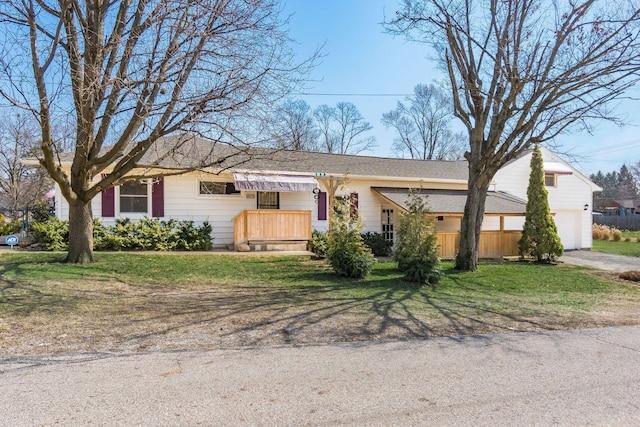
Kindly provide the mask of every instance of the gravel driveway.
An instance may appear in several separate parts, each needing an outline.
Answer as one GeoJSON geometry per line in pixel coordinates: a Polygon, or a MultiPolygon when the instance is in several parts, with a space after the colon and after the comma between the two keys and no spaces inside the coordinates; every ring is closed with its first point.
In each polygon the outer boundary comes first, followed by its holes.
{"type": "Polygon", "coordinates": [[[621,272],[633,270],[640,270],[640,258],[618,255],[609,254],[595,251],[582,250],[565,252],[559,261],[569,264],[588,267],[615,272],[621,272]]]}

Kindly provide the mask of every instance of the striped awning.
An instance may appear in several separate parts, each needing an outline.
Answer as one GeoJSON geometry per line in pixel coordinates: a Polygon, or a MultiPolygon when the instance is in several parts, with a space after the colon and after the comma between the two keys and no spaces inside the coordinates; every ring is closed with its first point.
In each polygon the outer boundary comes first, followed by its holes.
{"type": "Polygon", "coordinates": [[[237,190],[259,191],[282,192],[311,192],[319,186],[314,177],[303,175],[293,175],[271,174],[255,173],[234,173],[234,185],[237,190]]]}

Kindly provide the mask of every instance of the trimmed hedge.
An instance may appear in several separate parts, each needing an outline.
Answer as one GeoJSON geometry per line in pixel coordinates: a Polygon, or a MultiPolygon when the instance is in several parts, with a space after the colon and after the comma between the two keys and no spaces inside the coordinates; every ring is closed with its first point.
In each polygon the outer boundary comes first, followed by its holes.
{"type": "MultiPolygon", "coordinates": [[[[211,250],[212,245],[211,231],[213,227],[206,221],[199,227],[194,226],[193,221],[180,221],[174,220],[164,221],[156,219],[145,218],[141,220],[119,219],[114,226],[105,226],[98,220],[94,220],[94,250],[109,250],[113,251],[130,250],[177,251],[211,250]]],[[[46,250],[63,251],[68,249],[68,222],[53,218],[48,221],[31,224],[35,243],[40,243],[46,250]]]]}

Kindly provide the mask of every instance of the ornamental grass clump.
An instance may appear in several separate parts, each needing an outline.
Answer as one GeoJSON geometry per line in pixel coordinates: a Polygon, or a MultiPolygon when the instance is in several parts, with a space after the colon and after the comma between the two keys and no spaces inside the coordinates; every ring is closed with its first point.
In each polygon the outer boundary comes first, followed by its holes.
{"type": "Polygon", "coordinates": [[[618,241],[622,240],[622,232],[618,229],[616,227],[598,224],[593,224],[592,229],[592,238],[595,240],[611,240],[618,241]]]}
{"type": "Polygon", "coordinates": [[[621,241],[622,239],[622,232],[618,229],[614,229],[612,232],[612,237],[614,241],[621,241]]]}

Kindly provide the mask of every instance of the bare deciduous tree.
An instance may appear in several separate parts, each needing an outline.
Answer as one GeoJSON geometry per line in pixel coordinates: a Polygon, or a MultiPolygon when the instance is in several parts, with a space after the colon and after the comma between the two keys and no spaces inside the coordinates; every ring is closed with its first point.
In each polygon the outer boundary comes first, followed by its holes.
{"type": "Polygon", "coordinates": [[[320,146],[321,150],[331,153],[336,152],[337,146],[337,141],[332,128],[332,124],[336,109],[325,104],[319,106],[314,110],[313,114],[317,122],[320,136],[320,146]]]}
{"type": "Polygon", "coordinates": [[[321,149],[329,153],[338,154],[358,154],[370,150],[375,147],[375,137],[365,135],[373,127],[367,122],[354,104],[349,102],[340,102],[334,107],[330,107],[326,105],[319,106],[314,112],[320,130],[321,140],[321,149]]]}
{"type": "Polygon", "coordinates": [[[339,154],[358,154],[370,150],[375,147],[375,137],[364,135],[373,128],[365,119],[354,104],[349,102],[339,102],[336,106],[334,118],[336,125],[336,134],[337,150],[332,152],[339,154]]]}
{"type": "Polygon", "coordinates": [[[467,128],[469,145],[465,156],[469,163],[468,195],[462,222],[460,244],[455,268],[474,271],[477,266],[479,240],[487,191],[493,177],[499,168],[528,149],[535,143],[544,143],[577,126],[587,127],[593,119],[617,120],[612,107],[638,81],[640,69],[639,9],[635,0],[605,1],[586,0],[566,2],[547,0],[404,0],[394,19],[388,22],[388,31],[430,44],[450,83],[455,115],[467,128]]]}
{"type": "Polygon", "coordinates": [[[133,178],[143,156],[153,150],[156,159],[175,155],[183,139],[165,137],[181,134],[198,135],[211,141],[210,155],[201,157],[194,166],[184,165],[184,170],[216,164],[219,160],[213,151],[214,143],[225,143],[243,146],[256,139],[256,131],[262,128],[257,120],[301,82],[302,72],[311,62],[293,65],[288,36],[279,17],[280,7],[276,0],[121,0],[110,2],[99,0],[7,0],[0,3],[0,16],[5,46],[1,53],[1,94],[12,103],[33,113],[40,125],[41,141],[39,160],[59,187],[70,208],[68,262],[84,263],[93,261],[91,200],[103,190],[133,178]],[[54,123],[73,116],[75,131],[70,173],[61,167],[59,155],[60,147],[52,132],[54,123]]]}
{"type": "Polygon", "coordinates": [[[316,126],[310,105],[303,100],[289,101],[284,102],[277,110],[274,116],[274,121],[272,133],[278,147],[293,150],[315,151],[317,146],[319,131],[316,126]]]}
{"type": "Polygon", "coordinates": [[[38,146],[37,138],[38,134],[37,127],[33,121],[29,121],[24,115],[17,114],[8,116],[0,122],[0,206],[14,219],[21,217],[21,210],[32,207],[38,203],[44,201],[44,195],[53,185],[44,170],[31,168],[21,163],[21,159],[33,156],[38,146]]]}
{"type": "Polygon", "coordinates": [[[393,128],[398,136],[394,143],[394,149],[400,154],[408,154],[411,159],[432,160],[456,160],[462,157],[465,140],[461,134],[454,133],[450,127],[450,123],[454,117],[451,98],[447,97],[444,91],[435,85],[424,85],[420,84],[415,86],[413,96],[406,97],[405,102],[398,102],[395,109],[383,115],[382,122],[387,128],[393,128]]]}

